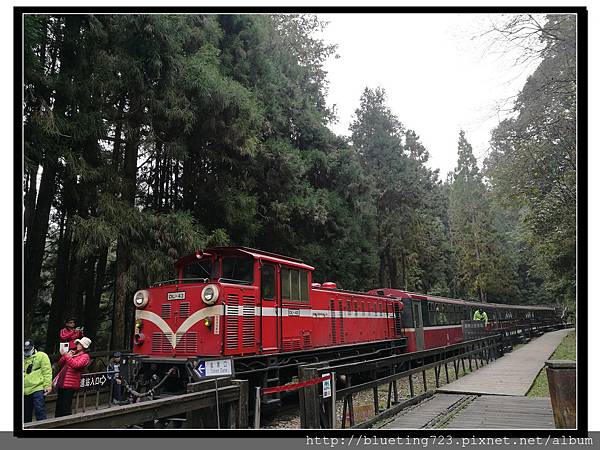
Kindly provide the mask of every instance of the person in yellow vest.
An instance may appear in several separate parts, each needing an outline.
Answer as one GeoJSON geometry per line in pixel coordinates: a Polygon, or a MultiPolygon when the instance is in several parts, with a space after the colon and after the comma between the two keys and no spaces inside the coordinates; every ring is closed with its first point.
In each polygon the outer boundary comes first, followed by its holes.
{"type": "Polygon", "coordinates": [[[31,339],[27,339],[24,343],[23,389],[24,399],[24,423],[31,422],[34,411],[37,420],[42,420],[46,419],[45,400],[45,396],[52,391],[52,370],[50,361],[47,354],[36,350],[31,339]]]}
{"type": "Polygon", "coordinates": [[[488,317],[486,312],[480,307],[475,311],[473,318],[473,320],[484,320],[485,324],[486,328],[488,324],[488,317]]]}

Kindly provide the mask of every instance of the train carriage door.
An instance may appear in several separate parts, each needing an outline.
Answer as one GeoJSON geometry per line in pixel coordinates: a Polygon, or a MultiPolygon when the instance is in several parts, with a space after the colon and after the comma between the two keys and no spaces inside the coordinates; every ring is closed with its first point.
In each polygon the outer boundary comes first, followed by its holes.
{"type": "Polygon", "coordinates": [[[415,336],[416,350],[418,351],[424,349],[424,338],[423,321],[422,314],[421,301],[419,300],[412,299],[412,309],[413,321],[415,332],[415,336]]]}
{"type": "Polygon", "coordinates": [[[277,279],[275,266],[271,264],[263,264],[261,267],[261,284],[260,288],[261,292],[261,347],[264,352],[275,351],[279,351],[279,321],[280,317],[279,298],[277,286],[277,279]]]}

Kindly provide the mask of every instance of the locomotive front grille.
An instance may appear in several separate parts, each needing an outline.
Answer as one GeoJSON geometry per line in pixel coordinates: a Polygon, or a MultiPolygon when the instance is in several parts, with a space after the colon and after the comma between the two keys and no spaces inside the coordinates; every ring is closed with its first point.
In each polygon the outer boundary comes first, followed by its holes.
{"type": "Polygon", "coordinates": [[[166,304],[161,305],[161,318],[167,318],[167,319],[171,317],[171,305],[170,303],[166,303],[166,304]]]}
{"type": "Polygon", "coordinates": [[[180,304],[180,309],[179,314],[180,318],[185,318],[189,317],[190,313],[190,303],[188,302],[184,302],[180,304]]]}
{"type": "Polygon", "coordinates": [[[159,353],[171,353],[172,347],[170,340],[172,334],[170,333],[167,335],[161,332],[154,332],[152,336],[152,352],[159,353]]]}
{"type": "Polygon", "coordinates": [[[197,336],[197,332],[187,332],[185,333],[177,333],[177,340],[178,338],[177,344],[176,351],[186,353],[198,353],[197,336]]]}

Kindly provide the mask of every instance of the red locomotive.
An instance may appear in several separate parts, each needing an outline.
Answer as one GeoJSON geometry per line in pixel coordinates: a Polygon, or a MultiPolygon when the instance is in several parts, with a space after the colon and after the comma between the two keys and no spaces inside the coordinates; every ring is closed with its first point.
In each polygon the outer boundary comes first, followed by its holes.
{"type": "MultiPolygon", "coordinates": [[[[136,312],[134,351],[143,365],[156,375],[173,366],[187,369],[176,378],[185,382],[194,378],[190,363],[199,358],[234,358],[236,372],[259,373],[264,380],[283,378],[279,370],[283,367],[294,368],[304,361],[313,361],[317,358],[339,357],[360,352],[391,352],[412,351],[451,344],[462,340],[461,320],[469,319],[478,303],[422,295],[391,289],[377,289],[364,293],[339,290],[334,283],[312,284],[312,267],[297,259],[243,247],[218,247],[184,257],[176,263],[177,278],[137,292],[134,297],[136,312]]],[[[555,308],[485,304],[492,327],[509,319],[552,318],[555,314],[555,308]]]]}

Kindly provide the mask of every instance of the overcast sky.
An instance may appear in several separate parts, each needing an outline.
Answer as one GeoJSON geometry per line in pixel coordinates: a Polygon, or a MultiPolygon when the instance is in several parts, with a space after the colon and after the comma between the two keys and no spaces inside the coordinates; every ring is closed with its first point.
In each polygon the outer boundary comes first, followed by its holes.
{"type": "Polygon", "coordinates": [[[464,129],[480,165],[488,150],[491,130],[499,123],[498,105],[517,94],[537,64],[514,66],[515,53],[500,55],[499,49],[487,51],[486,38],[472,39],[489,28],[490,20],[500,20],[499,16],[464,14],[322,14],[318,17],[330,22],[323,35],[326,42],[338,44],[338,59],[330,58],[325,65],[330,83],[328,103],[336,105],[339,121],[331,127],[336,134],[349,135],[348,128],[364,87],[383,87],[387,93],[388,105],[405,127],[415,130],[430,153],[430,167],[439,168],[442,180],[456,166],[458,133],[460,129],[464,129]]]}

